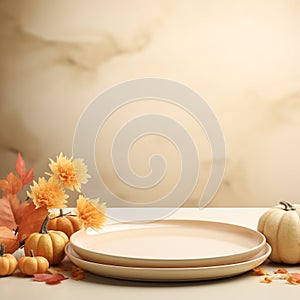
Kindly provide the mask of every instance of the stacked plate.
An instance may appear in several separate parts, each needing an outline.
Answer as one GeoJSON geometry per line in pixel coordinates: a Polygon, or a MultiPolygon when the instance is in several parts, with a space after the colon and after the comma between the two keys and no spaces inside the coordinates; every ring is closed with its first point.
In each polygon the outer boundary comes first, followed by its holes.
{"type": "Polygon", "coordinates": [[[241,226],[225,223],[196,220],[163,220],[150,223],[120,223],[104,226],[104,228],[96,232],[92,230],[78,231],[71,236],[70,241],[65,250],[68,257],[74,264],[89,272],[102,276],[132,280],[151,281],[183,281],[206,280],[234,276],[250,270],[258,266],[265,261],[270,254],[271,248],[266,242],[265,237],[257,231],[241,226]]]}

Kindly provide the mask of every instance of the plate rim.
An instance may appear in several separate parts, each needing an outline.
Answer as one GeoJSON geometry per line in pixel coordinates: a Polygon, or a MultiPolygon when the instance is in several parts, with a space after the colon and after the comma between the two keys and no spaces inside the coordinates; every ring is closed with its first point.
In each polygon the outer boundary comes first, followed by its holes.
{"type": "Polygon", "coordinates": [[[166,268],[136,267],[113,265],[93,262],[85,260],[77,254],[69,242],[65,247],[65,253],[72,263],[93,274],[111,278],[126,280],[143,281],[168,282],[189,281],[198,281],[209,280],[232,277],[249,271],[252,269],[257,267],[267,260],[272,250],[271,246],[266,242],[261,250],[261,251],[248,260],[236,263],[224,265],[217,265],[202,267],[166,268]],[[107,270],[119,272],[121,270],[121,274],[107,275],[107,270]],[[207,270],[211,272],[216,271],[217,275],[205,275],[207,270]],[[95,267],[103,268],[101,270],[96,272],[91,269],[95,267]],[[140,273],[145,274],[141,278],[140,273]],[[71,253],[72,250],[77,257],[71,253]],[[157,278],[157,272],[160,278],[157,278]],[[235,269],[240,268],[239,271],[235,269]]]}
{"type": "MultiPolygon", "coordinates": [[[[83,233],[89,234],[83,229],[73,234],[70,238],[70,243],[74,251],[83,258],[90,261],[100,263],[107,263],[112,264],[111,261],[115,261],[116,266],[120,264],[133,267],[156,266],[160,267],[165,266],[165,267],[184,266],[192,267],[193,266],[205,266],[210,265],[213,261],[216,264],[221,264],[222,262],[225,264],[231,263],[247,259],[260,251],[266,242],[266,237],[261,233],[256,230],[243,226],[235,224],[224,222],[205,220],[181,219],[169,219],[146,223],[147,224],[164,224],[193,223],[197,223],[197,226],[201,226],[201,224],[208,224],[211,226],[224,226],[236,228],[236,230],[242,230],[250,233],[254,236],[257,236],[259,241],[257,245],[248,249],[230,254],[226,254],[215,256],[179,259],[173,258],[165,258],[161,259],[157,258],[137,257],[132,257],[103,253],[87,249],[77,244],[73,241],[77,236],[83,233]]],[[[145,224],[125,222],[104,225],[110,228],[121,226],[140,226],[145,224]]],[[[97,235],[109,232],[111,231],[102,232],[100,231],[96,232],[94,230],[92,235],[97,235]]]]}

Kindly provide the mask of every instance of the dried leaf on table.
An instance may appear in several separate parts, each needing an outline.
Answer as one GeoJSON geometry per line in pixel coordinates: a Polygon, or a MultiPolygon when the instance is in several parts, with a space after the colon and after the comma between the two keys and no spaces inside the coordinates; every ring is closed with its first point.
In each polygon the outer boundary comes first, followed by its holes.
{"type": "Polygon", "coordinates": [[[290,284],[299,285],[300,283],[300,273],[290,273],[287,279],[287,280],[290,284]]]}
{"type": "Polygon", "coordinates": [[[273,272],[275,273],[273,274],[288,274],[288,271],[284,268],[279,268],[273,272]]]}
{"type": "Polygon", "coordinates": [[[72,268],[71,275],[74,280],[81,280],[85,278],[85,274],[84,270],[81,269],[81,268],[74,266],[72,268]]]}
{"type": "Polygon", "coordinates": [[[57,284],[64,280],[68,279],[68,278],[61,274],[57,273],[53,274],[34,274],[32,279],[33,281],[44,282],[47,284],[57,284]]]}
{"type": "Polygon", "coordinates": [[[267,275],[268,274],[266,270],[262,268],[257,268],[253,269],[255,275],[259,275],[257,276],[263,275],[267,275]]]}
{"type": "Polygon", "coordinates": [[[273,279],[274,278],[270,276],[266,276],[259,282],[264,283],[269,283],[267,284],[272,283],[273,279]]]}

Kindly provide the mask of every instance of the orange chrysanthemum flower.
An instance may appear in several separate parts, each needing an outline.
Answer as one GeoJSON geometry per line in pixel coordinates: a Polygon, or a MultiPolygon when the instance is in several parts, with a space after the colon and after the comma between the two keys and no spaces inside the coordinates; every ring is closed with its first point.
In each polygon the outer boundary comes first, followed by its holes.
{"type": "Polygon", "coordinates": [[[81,220],[86,230],[89,227],[95,230],[97,230],[103,225],[106,220],[106,214],[105,216],[106,209],[106,205],[103,203],[98,203],[98,199],[90,199],[83,197],[85,196],[80,195],[78,200],[77,201],[77,209],[76,213],[79,219],[81,220]]]}
{"type": "Polygon", "coordinates": [[[81,185],[86,183],[90,177],[87,173],[87,166],[84,164],[82,159],[75,159],[74,162],[72,157],[69,159],[61,153],[54,162],[51,158],[49,166],[53,174],[47,173],[46,174],[61,182],[63,187],[73,191],[74,189],[78,192],[80,192],[81,185]]]}
{"type": "Polygon", "coordinates": [[[31,192],[27,192],[28,197],[32,199],[35,205],[38,207],[46,206],[48,209],[57,208],[62,208],[66,207],[67,200],[66,200],[69,196],[65,194],[63,189],[59,182],[56,181],[51,178],[47,181],[43,176],[43,178],[39,178],[38,183],[35,181],[33,181],[33,186],[31,186],[31,192]]]}

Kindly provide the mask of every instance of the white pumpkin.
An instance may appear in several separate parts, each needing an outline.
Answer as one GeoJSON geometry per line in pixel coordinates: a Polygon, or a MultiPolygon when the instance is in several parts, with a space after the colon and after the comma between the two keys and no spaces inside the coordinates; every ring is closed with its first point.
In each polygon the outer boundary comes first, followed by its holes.
{"type": "Polygon", "coordinates": [[[300,263],[300,205],[293,205],[286,201],[281,201],[279,205],[270,209],[261,216],[258,223],[258,231],[265,235],[267,242],[272,246],[272,251],[269,259],[274,262],[278,263],[295,264],[300,263]]]}

